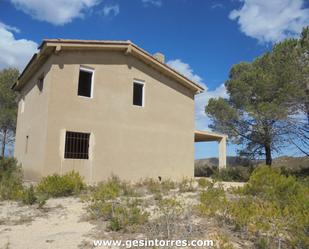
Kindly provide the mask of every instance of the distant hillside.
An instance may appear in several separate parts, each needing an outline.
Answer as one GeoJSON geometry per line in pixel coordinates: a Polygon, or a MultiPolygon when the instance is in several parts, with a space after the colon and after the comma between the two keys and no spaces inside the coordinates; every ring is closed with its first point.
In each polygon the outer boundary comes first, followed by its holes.
{"type": "Polygon", "coordinates": [[[309,157],[293,157],[284,156],[274,159],[273,164],[275,166],[291,168],[309,168],[309,157]]]}
{"type": "MultiPolygon", "coordinates": [[[[278,167],[283,168],[282,172],[287,175],[291,175],[302,178],[305,177],[309,177],[309,157],[293,157],[283,156],[274,159],[272,167],[278,167]]],[[[209,177],[214,174],[218,165],[218,158],[208,158],[202,159],[195,160],[195,168],[194,172],[195,176],[200,177],[205,176],[209,177]]],[[[256,166],[260,164],[263,165],[265,161],[263,160],[257,160],[253,161],[246,159],[238,157],[227,157],[227,167],[246,166],[244,167],[252,166],[256,166]]]]}
{"type": "MultiPolygon", "coordinates": [[[[276,167],[299,168],[309,168],[309,157],[293,157],[284,156],[273,159],[273,166],[276,167]]],[[[248,159],[237,157],[229,156],[231,157],[227,157],[227,165],[231,167],[236,166],[245,166],[256,165],[264,162],[264,160],[258,160],[252,161],[248,159]]],[[[218,163],[218,158],[207,158],[205,159],[199,159],[195,160],[195,167],[217,167],[218,163]]]]}
{"type": "MultiPolygon", "coordinates": [[[[255,162],[257,161],[252,161],[248,159],[234,156],[228,156],[227,159],[227,165],[232,167],[235,166],[249,166],[257,163],[255,162]]],[[[198,167],[208,166],[209,167],[217,167],[218,165],[218,158],[213,157],[211,158],[199,159],[195,160],[195,166],[198,167]]]]}

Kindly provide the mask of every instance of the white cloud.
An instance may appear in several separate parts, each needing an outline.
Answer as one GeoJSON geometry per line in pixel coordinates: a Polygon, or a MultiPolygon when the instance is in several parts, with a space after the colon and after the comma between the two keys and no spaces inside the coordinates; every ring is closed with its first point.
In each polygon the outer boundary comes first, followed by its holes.
{"type": "Polygon", "coordinates": [[[105,16],[108,16],[112,14],[112,15],[117,16],[119,14],[120,10],[119,5],[117,4],[113,5],[110,5],[104,6],[102,10],[102,14],[105,16]]]}
{"type": "Polygon", "coordinates": [[[220,8],[218,9],[224,8],[223,4],[219,3],[215,3],[217,4],[213,4],[211,7],[211,9],[215,9],[220,8]]]}
{"type": "Polygon", "coordinates": [[[293,37],[299,34],[304,26],[309,25],[309,8],[304,8],[304,0],[238,0],[243,3],[241,9],[231,11],[229,18],[232,20],[236,20],[240,26],[240,30],[248,36],[258,39],[261,42],[276,42],[284,39],[288,37],[293,37]]]}
{"type": "Polygon", "coordinates": [[[142,0],[142,2],[146,5],[153,5],[157,7],[161,7],[162,5],[162,1],[160,0],[142,0]]]}
{"type": "Polygon", "coordinates": [[[84,12],[89,9],[100,3],[101,0],[69,0],[71,1],[65,0],[10,0],[15,6],[18,9],[33,17],[33,18],[41,21],[45,21],[51,23],[55,25],[62,25],[71,22],[75,18],[81,18],[84,16],[84,12]]]}
{"type": "Polygon", "coordinates": [[[0,22],[0,28],[3,28],[9,31],[15,32],[16,33],[20,33],[20,30],[16,27],[8,25],[5,24],[0,22]]]}
{"type": "Polygon", "coordinates": [[[190,65],[184,62],[183,62],[179,59],[174,59],[176,60],[171,60],[166,63],[169,66],[177,71],[191,80],[197,83],[202,84],[203,84],[205,88],[205,86],[202,79],[199,75],[193,73],[193,69],[190,66],[190,65]]]}
{"type": "Polygon", "coordinates": [[[19,29],[0,23],[0,69],[7,67],[16,67],[22,70],[35,52],[37,51],[38,44],[33,41],[24,39],[16,39],[12,32],[19,31],[19,29]]]}
{"type": "Polygon", "coordinates": [[[184,62],[179,59],[174,59],[176,60],[171,60],[167,62],[167,66],[168,65],[177,71],[191,80],[201,85],[205,88],[204,92],[195,96],[195,128],[201,130],[205,130],[209,129],[208,126],[210,124],[210,120],[205,113],[205,108],[210,98],[227,97],[227,93],[224,84],[220,85],[219,87],[212,91],[207,91],[207,87],[200,76],[194,73],[194,72],[190,65],[184,62]]]}
{"type": "Polygon", "coordinates": [[[210,98],[220,98],[218,97],[227,98],[228,96],[224,84],[221,84],[220,86],[215,89],[216,90],[210,91],[208,90],[202,93],[195,96],[195,128],[199,130],[209,130],[208,125],[212,123],[211,122],[209,118],[205,113],[205,106],[207,105],[210,98]]]}

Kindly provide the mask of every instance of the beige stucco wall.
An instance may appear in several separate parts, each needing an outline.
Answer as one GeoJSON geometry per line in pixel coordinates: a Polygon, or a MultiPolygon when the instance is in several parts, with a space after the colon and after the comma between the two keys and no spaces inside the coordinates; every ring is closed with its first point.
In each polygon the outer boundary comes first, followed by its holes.
{"type": "Polygon", "coordinates": [[[26,86],[21,90],[18,106],[16,137],[14,155],[22,165],[24,173],[24,177],[27,179],[31,179],[36,180],[40,178],[44,172],[43,171],[43,167],[45,163],[48,116],[48,105],[51,82],[51,72],[50,74],[51,64],[49,59],[34,76],[31,78],[26,86]],[[44,84],[44,90],[41,92],[37,86],[38,78],[43,74],[45,75],[44,84]],[[26,150],[26,138],[28,135],[28,145],[26,150]]]}
{"type": "Polygon", "coordinates": [[[39,96],[34,86],[26,96],[25,114],[28,109],[27,117],[21,118],[30,122],[26,125],[18,118],[18,131],[16,156],[22,163],[25,170],[29,170],[28,176],[35,176],[34,172],[44,175],[55,173],[63,173],[73,169],[79,171],[85,178],[87,182],[95,182],[105,179],[113,174],[129,180],[137,180],[143,177],[181,178],[185,176],[192,177],[194,172],[194,98],[193,93],[173,80],[163,75],[144,63],[131,56],[127,56],[120,52],[103,51],[73,52],[66,52],[51,56],[50,61],[52,65],[48,76],[45,80],[43,94],[39,96]],[[64,159],[64,140],[66,131],[91,132],[90,143],[90,160],[64,159]],[[94,69],[94,75],[93,98],[86,98],[77,96],[78,79],[80,65],[94,69]],[[29,144],[29,150],[33,151],[36,156],[26,158],[23,154],[23,146],[22,139],[28,127],[33,126],[37,133],[38,145],[29,144]],[[132,106],[133,83],[134,79],[143,80],[145,84],[145,107],[132,106]],[[38,102],[43,98],[41,107],[34,107],[38,102]],[[35,119],[30,119],[30,115],[37,115],[35,119]]]}

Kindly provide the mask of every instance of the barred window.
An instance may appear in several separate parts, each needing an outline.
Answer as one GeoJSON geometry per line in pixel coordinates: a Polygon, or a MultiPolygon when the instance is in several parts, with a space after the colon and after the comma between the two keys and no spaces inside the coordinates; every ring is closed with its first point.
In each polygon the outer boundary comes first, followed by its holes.
{"type": "Polygon", "coordinates": [[[67,131],[66,133],[65,146],[65,153],[64,157],[66,158],[77,159],[89,159],[89,143],[90,133],[84,133],[67,131]]]}

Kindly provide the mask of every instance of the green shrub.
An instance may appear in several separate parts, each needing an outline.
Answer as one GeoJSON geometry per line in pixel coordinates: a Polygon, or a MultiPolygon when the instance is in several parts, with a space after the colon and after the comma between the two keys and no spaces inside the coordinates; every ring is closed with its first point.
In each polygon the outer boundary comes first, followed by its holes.
{"type": "Polygon", "coordinates": [[[263,232],[277,236],[279,230],[283,231],[284,221],[282,218],[279,206],[275,203],[263,201],[264,200],[257,199],[251,196],[245,196],[247,197],[242,197],[236,201],[230,202],[228,206],[229,217],[232,222],[237,230],[243,229],[248,230],[253,233],[263,232]]]}
{"type": "MultiPolygon", "coordinates": [[[[120,219],[119,215],[116,217],[112,217],[109,224],[109,229],[113,231],[118,231],[122,229],[123,228],[125,227],[121,224],[120,223],[120,219]]],[[[119,211],[118,212],[119,214],[119,211]]]]}
{"type": "Polygon", "coordinates": [[[263,240],[256,241],[255,246],[258,248],[273,248],[273,245],[278,245],[279,241],[289,248],[309,248],[309,190],[308,186],[301,183],[293,177],[282,175],[279,169],[263,166],[255,169],[246,185],[234,192],[234,196],[228,200],[223,189],[210,186],[201,193],[198,208],[200,214],[213,216],[229,225],[233,225],[236,230],[240,230],[250,235],[255,239],[263,237],[263,240]],[[268,239],[266,245],[264,239],[268,239]]]}
{"type": "Polygon", "coordinates": [[[215,182],[209,182],[207,189],[202,191],[200,195],[200,204],[198,207],[199,212],[203,215],[208,215],[212,216],[217,214],[217,212],[225,212],[226,204],[227,206],[227,201],[223,187],[220,185],[216,187],[215,186],[215,182]]]}
{"type": "Polygon", "coordinates": [[[88,210],[92,218],[101,218],[110,222],[110,230],[117,230],[121,229],[126,226],[130,223],[125,220],[126,216],[121,216],[128,213],[128,216],[132,210],[130,209],[134,205],[130,202],[127,203],[127,206],[123,206],[120,202],[119,198],[117,198],[121,196],[126,197],[134,197],[139,196],[135,189],[131,184],[122,181],[116,176],[111,176],[111,177],[95,186],[88,200],[89,201],[88,210]]]}
{"type": "Polygon", "coordinates": [[[119,178],[115,176],[111,176],[107,181],[104,181],[100,183],[96,186],[94,191],[92,195],[92,199],[95,200],[101,200],[103,201],[113,199],[121,195],[123,185],[119,178]]]}
{"type": "Polygon", "coordinates": [[[212,183],[206,179],[204,178],[199,178],[197,181],[200,188],[204,188],[202,189],[212,186],[212,183]]]}
{"type": "Polygon", "coordinates": [[[22,202],[25,204],[30,205],[34,205],[32,204],[36,203],[37,199],[33,185],[32,185],[29,187],[24,189],[22,196],[22,202]]]}
{"type": "Polygon", "coordinates": [[[38,203],[39,208],[43,207],[47,199],[46,195],[37,193],[36,189],[32,185],[29,187],[23,187],[22,172],[21,167],[17,163],[17,161],[13,158],[4,158],[0,160],[0,200],[5,200],[9,199],[11,200],[22,201],[24,204],[31,205],[38,203]]]}
{"type": "Polygon", "coordinates": [[[135,187],[129,183],[122,181],[121,181],[119,177],[113,175],[113,176],[109,177],[106,181],[100,182],[97,186],[93,187],[92,192],[90,199],[93,200],[111,200],[116,198],[120,196],[133,197],[137,197],[141,195],[137,192],[135,187]]]}
{"type": "Polygon", "coordinates": [[[139,207],[139,201],[136,199],[131,199],[132,196],[137,196],[137,194],[134,187],[126,182],[122,182],[117,176],[111,176],[108,180],[100,183],[94,188],[89,198],[88,213],[90,213],[91,218],[95,218],[96,219],[100,218],[108,222],[108,228],[113,231],[116,231],[133,227],[145,223],[148,219],[148,213],[142,211],[139,207]],[[120,197],[120,196],[125,197],[125,202],[120,197]]]}
{"type": "Polygon", "coordinates": [[[276,166],[280,169],[281,173],[285,175],[286,176],[293,176],[297,178],[297,179],[301,179],[308,178],[309,176],[309,164],[308,166],[296,167],[292,166],[294,167],[289,168],[285,166],[276,166]]]}
{"type": "Polygon", "coordinates": [[[21,173],[21,169],[17,162],[18,161],[14,158],[0,158],[0,181],[1,183],[2,179],[8,175],[12,175],[16,173],[17,171],[18,175],[21,173]]]}
{"type": "Polygon", "coordinates": [[[149,224],[149,232],[152,234],[149,236],[162,239],[175,239],[179,236],[186,236],[187,229],[189,228],[182,224],[184,217],[184,208],[182,204],[174,198],[164,198],[158,202],[158,206],[155,210],[158,217],[149,224]]]}
{"type": "Polygon", "coordinates": [[[90,213],[91,218],[96,219],[101,218],[106,221],[106,220],[110,220],[112,217],[112,213],[113,203],[104,201],[97,200],[92,202],[89,204],[87,212],[90,213]]]}
{"type": "Polygon", "coordinates": [[[111,210],[110,208],[111,214],[110,212],[109,217],[111,217],[109,221],[109,227],[112,231],[116,231],[130,227],[134,227],[146,223],[148,220],[149,214],[146,212],[144,212],[139,208],[138,203],[136,200],[130,200],[123,204],[117,203],[113,203],[111,210]]]}
{"type": "Polygon", "coordinates": [[[269,244],[266,238],[262,237],[263,238],[260,238],[256,241],[255,246],[257,249],[267,249],[269,248],[268,244],[269,244]]]}
{"type": "Polygon", "coordinates": [[[304,176],[306,177],[300,177],[296,179],[303,185],[309,187],[309,176],[304,176]]]}
{"type": "Polygon", "coordinates": [[[294,177],[290,176],[286,177],[287,176],[282,175],[279,169],[274,169],[270,167],[266,166],[261,166],[256,169],[252,174],[248,182],[243,189],[243,193],[248,195],[257,196],[263,199],[277,202],[283,205],[283,206],[298,200],[302,200],[306,197],[308,189],[297,181],[294,177]]]}
{"type": "Polygon", "coordinates": [[[0,159],[0,200],[18,200],[21,198],[23,190],[22,179],[22,172],[20,167],[17,163],[16,159],[12,158],[4,158],[0,159]]]}
{"type": "Polygon", "coordinates": [[[216,170],[212,176],[214,179],[222,181],[235,181],[244,182],[248,181],[253,170],[251,167],[235,166],[233,167],[228,167],[224,169],[216,170]]]}
{"type": "Polygon", "coordinates": [[[28,187],[24,188],[22,195],[22,202],[27,205],[29,205],[38,204],[38,208],[42,208],[45,205],[48,198],[48,195],[43,193],[38,193],[33,186],[34,185],[30,185],[30,187],[28,187]]]}
{"type": "Polygon", "coordinates": [[[266,166],[256,168],[252,175],[248,183],[240,190],[240,199],[229,203],[229,214],[232,221],[236,226],[250,231],[253,233],[267,234],[272,237],[267,239],[278,242],[282,236],[287,243],[298,248],[307,248],[309,245],[309,241],[308,237],[309,231],[309,188],[297,181],[294,177],[282,175],[279,170],[266,166]]]}
{"type": "Polygon", "coordinates": [[[193,192],[195,189],[194,183],[195,183],[193,179],[191,178],[185,178],[187,177],[183,178],[181,182],[180,181],[178,188],[179,186],[179,190],[181,193],[188,192],[193,192]]]}
{"type": "Polygon", "coordinates": [[[122,182],[120,188],[121,186],[121,193],[123,196],[132,197],[139,197],[140,195],[141,194],[137,192],[135,186],[134,186],[131,184],[126,182],[122,182]]]}
{"type": "Polygon", "coordinates": [[[49,176],[43,178],[39,183],[36,188],[39,193],[46,194],[51,197],[69,196],[72,195],[79,194],[81,191],[85,186],[81,176],[77,172],[71,171],[73,172],[69,172],[62,176],[56,174],[49,176]]]}
{"type": "Polygon", "coordinates": [[[173,198],[166,198],[159,201],[158,210],[157,210],[164,218],[168,219],[175,218],[182,214],[184,210],[183,207],[180,202],[173,198]]]}
{"type": "Polygon", "coordinates": [[[217,168],[212,166],[206,165],[195,165],[194,174],[195,177],[211,177],[216,172],[217,168]]]}
{"type": "Polygon", "coordinates": [[[48,199],[48,195],[43,193],[36,193],[36,203],[38,204],[38,208],[43,208],[43,207],[46,203],[46,202],[48,199]]]}

